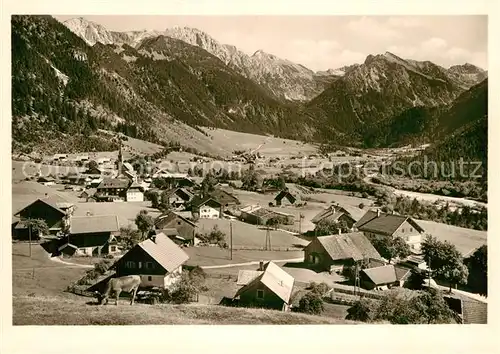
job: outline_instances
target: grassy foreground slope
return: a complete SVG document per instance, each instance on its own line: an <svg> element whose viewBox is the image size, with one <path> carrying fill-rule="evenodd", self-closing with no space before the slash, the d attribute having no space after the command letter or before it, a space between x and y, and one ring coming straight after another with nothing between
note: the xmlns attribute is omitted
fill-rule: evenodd
<svg viewBox="0 0 500 354"><path fill-rule="evenodd" d="M76 300L62 297L42 297L14 296L13 301L13 325L156 325L179 324L215 324L219 325L254 324L357 324L352 321L293 313L288 313L270 310L235 308L211 305L153 305L137 304L131 306L123 299L118 307L113 305L99 306L88 305L84 302L84 298Z"/></svg>

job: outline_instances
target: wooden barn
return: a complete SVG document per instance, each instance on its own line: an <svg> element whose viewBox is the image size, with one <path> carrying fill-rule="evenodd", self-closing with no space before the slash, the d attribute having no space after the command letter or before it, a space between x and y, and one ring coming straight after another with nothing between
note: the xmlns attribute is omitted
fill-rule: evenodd
<svg viewBox="0 0 500 354"><path fill-rule="evenodd" d="M238 304L245 307L252 307L272 309L283 311L288 311L290 308L290 299L294 284L294 278L274 263L270 262L264 265L260 271L251 273L247 272L245 277L239 276L240 284L245 284L236 293L233 299L238 301ZM240 278L245 278L244 283Z"/></svg>

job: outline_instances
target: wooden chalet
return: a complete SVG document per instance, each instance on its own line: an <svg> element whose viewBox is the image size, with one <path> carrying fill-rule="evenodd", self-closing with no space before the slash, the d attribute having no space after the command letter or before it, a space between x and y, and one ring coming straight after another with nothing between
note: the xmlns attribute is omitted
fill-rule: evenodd
<svg viewBox="0 0 500 354"><path fill-rule="evenodd" d="M233 299L238 301L239 306L273 309L287 312L290 308L290 299L294 284L294 278L273 262L268 262L259 271L251 272L246 271L244 275L240 274L238 278L238 283L244 285L236 293Z"/></svg>
<svg viewBox="0 0 500 354"><path fill-rule="evenodd" d="M404 283L411 274L411 269L390 264L382 266L363 269L360 272L360 282L362 287L368 290L376 289L381 290L389 289L393 287L403 287Z"/></svg>
<svg viewBox="0 0 500 354"><path fill-rule="evenodd" d="M196 196L192 199L191 203L192 212L194 217L214 219L222 217L222 205L216 200L210 196L202 197Z"/></svg>
<svg viewBox="0 0 500 354"><path fill-rule="evenodd" d="M341 272L345 266L352 266L355 262L363 260L376 259L381 260L382 258L365 235L361 232L315 237L304 249L304 260L312 266L322 270Z"/></svg>
<svg viewBox="0 0 500 354"><path fill-rule="evenodd" d="M173 188L166 192L167 193L168 201L169 205L176 209L184 209L189 202L193 199L194 195L192 192L185 188L178 187L174 188Z"/></svg>
<svg viewBox="0 0 500 354"><path fill-rule="evenodd" d="M171 211L161 215L155 220L155 229L158 230L170 229L174 228L178 234L177 236L181 239L186 243L193 245L195 244L195 236L196 224L178 213Z"/></svg>
<svg viewBox="0 0 500 354"><path fill-rule="evenodd" d="M49 229L49 233L55 235L59 233L63 228L68 216L72 214L74 210L74 204L63 198L57 195L53 195L40 199L36 200L14 214L19 219L13 227L14 232L13 237L19 239L29 239L29 230L25 220L32 219L40 219L45 221ZM32 232L31 237L36 240L40 235Z"/></svg>
<svg viewBox="0 0 500 354"><path fill-rule="evenodd" d="M366 235L372 237L400 237L409 245L412 252L417 254L420 253L422 238L425 231L417 222L410 217L394 214L383 213L379 210L375 211L370 210L358 221L354 224L354 228L362 232Z"/></svg>
<svg viewBox="0 0 500 354"><path fill-rule="evenodd" d="M284 191L279 192L274 199L277 206L288 205L292 205L296 203L299 199L298 195L293 195L290 191L286 190L282 190Z"/></svg>
<svg viewBox="0 0 500 354"><path fill-rule="evenodd" d="M113 267L116 271L116 276L135 275L140 275L142 282L141 287L153 287L168 288L180 279L182 271L182 265L190 258L187 254L167 236L162 233L154 235L138 244L131 249L117 261Z"/></svg>
<svg viewBox="0 0 500 354"><path fill-rule="evenodd" d="M240 203L239 199L232 194L220 188L216 188L215 190L209 193L210 196L221 204L223 208L233 207L239 205Z"/></svg>
<svg viewBox="0 0 500 354"><path fill-rule="evenodd" d="M108 254L118 254L120 251L115 238L119 235L119 224L117 215L102 215L98 216L87 216L71 217L69 234L61 239L58 244L58 249L59 253L68 256L80 256L84 255L93 256L98 256Z"/></svg>
<svg viewBox="0 0 500 354"><path fill-rule="evenodd" d="M116 197L120 198L124 200L126 199L126 192L131 184L129 180L127 179L109 178L105 178L97 187L97 191L96 195L100 199L104 201L110 199L114 199L111 197Z"/></svg>
<svg viewBox="0 0 500 354"><path fill-rule="evenodd" d="M346 206L342 206L337 204L338 205L332 205L326 209L317 214L311 221L313 224L317 225L317 224L325 221L330 222L337 222L339 223L344 222L347 226L348 229L352 229L354 225L357 221L361 219L365 212L357 207Z"/></svg>

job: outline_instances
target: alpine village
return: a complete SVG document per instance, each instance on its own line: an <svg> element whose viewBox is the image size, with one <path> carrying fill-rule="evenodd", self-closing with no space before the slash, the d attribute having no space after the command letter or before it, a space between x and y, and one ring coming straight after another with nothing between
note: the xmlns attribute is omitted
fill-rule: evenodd
<svg viewBox="0 0 500 354"><path fill-rule="evenodd" d="M162 324L438 324L487 324L487 150L488 138L487 71L467 63L446 68L431 62L402 58L390 52L369 55L361 63L319 72L259 50L251 56L192 27L174 27L161 31L115 32L82 17L61 21L51 16L15 15L11 17L12 69L12 272L14 325ZM452 173L461 162L461 174Z"/></svg>

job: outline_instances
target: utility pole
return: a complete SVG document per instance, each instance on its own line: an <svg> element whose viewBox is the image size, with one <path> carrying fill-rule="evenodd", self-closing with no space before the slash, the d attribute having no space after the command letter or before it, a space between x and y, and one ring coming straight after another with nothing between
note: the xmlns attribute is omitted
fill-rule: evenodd
<svg viewBox="0 0 500 354"><path fill-rule="evenodd" d="M29 232L29 256L31 259L32 255L32 239L31 232L32 226L30 222L28 226Z"/></svg>
<svg viewBox="0 0 500 354"><path fill-rule="evenodd" d="M234 259L233 258L233 251L232 236L233 232L232 234L232 221L230 221L230 260Z"/></svg>

